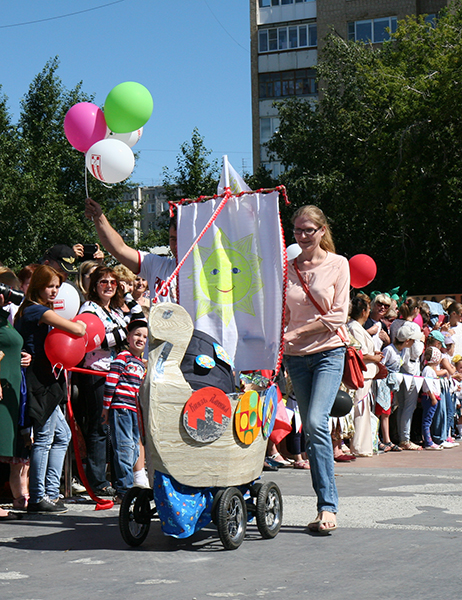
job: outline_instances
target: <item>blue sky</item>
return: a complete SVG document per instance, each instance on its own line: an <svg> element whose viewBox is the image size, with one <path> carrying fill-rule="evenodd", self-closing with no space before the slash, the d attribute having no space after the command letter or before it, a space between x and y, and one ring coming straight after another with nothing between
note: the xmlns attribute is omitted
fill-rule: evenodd
<svg viewBox="0 0 462 600"><path fill-rule="evenodd" d="M227 154L232 165L241 173L243 161L251 172L251 122L249 0L86 0L16 0L16 2L2 2L0 32L3 57L0 68L0 81L15 123L19 115L21 98L26 94L32 81L51 57L59 56L60 66L58 74L68 90L82 80L84 92L95 95L95 103L102 107L107 95L114 86L125 81L136 81L146 86L153 96L154 110L141 139L133 150L140 152L132 179L145 185L155 185L161 182L163 166L174 168L181 143L191 140L192 129L196 126L215 159Z"/></svg>

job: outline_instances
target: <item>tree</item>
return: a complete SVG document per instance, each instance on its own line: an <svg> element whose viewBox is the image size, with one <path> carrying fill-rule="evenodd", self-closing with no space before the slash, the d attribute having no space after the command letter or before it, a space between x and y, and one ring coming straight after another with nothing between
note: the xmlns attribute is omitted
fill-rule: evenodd
<svg viewBox="0 0 462 600"><path fill-rule="evenodd" d="M204 195L214 195L217 190L217 185L219 180L220 170L217 160L210 162L208 158L212 152L205 147L204 139L199 133L198 129L195 127L192 133L191 142L184 142L180 148L180 154L177 155L177 168L172 172L165 166L163 170L163 185L166 192L166 196L169 201L174 201L183 198L188 198L192 199Z"/></svg>
<svg viewBox="0 0 462 600"><path fill-rule="evenodd" d="M58 59L54 58L47 63L44 68L34 79L21 104L21 111L18 125L13 127L6 106L6 99L0 100L0 125L2 152L0 163L0 173L2 180L0 191L0 259L13 269L38 260L47 248L57 243L66 243L71 246L78 241L83 243L96 241L96 235L90 222L83 217L84 201L86 196L84 155L71 147L64 134L63 123L66 112L76 102L91 101L92 97L83 92L81 82L73 90L67 91L56 73L59 65ZM131 189L133 184L121 183L108 188L88 176L88 189L93 198L103 205L115 226L121 231L133 225L133 214L129 205L116 206L113 200L120 199L123 193Z"/></svg>
<svg viewBox="0 0 462 600"><path fill-rule="evenodd" d="M292 204L290 211L303 204L317 203L331 218L338 250L348 256L360 253L370 254L378 264L378 275L373 287L387 289L399 284L420 294L456 291L458 284L458 253L462 216L461 166L462 142L462 4L458 0L433 24L425 22L424 17L410 17L400 23L396 34L379 48L371 48L361 43L347 42L333 33L328 36L318 68L321 96L314 109L306 102L295 100L279 104L281 122L279 131L270 142L270 149L279 156L286 168L283 178Z"/></svg>

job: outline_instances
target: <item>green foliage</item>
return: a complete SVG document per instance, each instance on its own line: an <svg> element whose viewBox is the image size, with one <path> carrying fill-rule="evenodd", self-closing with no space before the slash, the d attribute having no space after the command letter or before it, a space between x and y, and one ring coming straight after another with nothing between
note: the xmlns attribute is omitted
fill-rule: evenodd
<svg viewBox="0 0 462 600"><path fill-rule="evenodd" d="M441 14L435 26L426 23L423 17L410 17L401 22L391 40L373 49L361 43L346 42L333 33L328 36L318 69L321 90L320 99L314 107L307 102L294 100L279 104L281 121L279 130L270 143L270 149L279 156L286 167L282 180L286 184L291 202L290 213L303 204L315 203L320 206L331 220L338 251L348 257L364 252L374 258L378 266L378 276L372 287L386 289L399 284L417 293L437 293L454 292L459 289L458 264L459 239L462 222L462 5L459 0ZM288 214L283 214L284 224L288 227Z"/></svg>
<svg viewBox="0 0 462 600"><path fill-rule="evenodd" d="M198 129L195 127L192 133L191 142L184 142L180 148L180 153L177 157L177 166L174 171L170 171L167 166L163 168L163 185L165 189L167 200L172 201L178 200L182 198L188 198L193 199L202 195L214 195L216 192L220 174L220 168L216 160L210 162L208 158L212 152L205 147L204 139L199 133Z"/></svg>
<svg viewBox="0 0 462 600"><path fill-rule="evenodd" d="M97 241L94 226L83 216L85 193L85 164L84 155L71 147L64 134L63 123L65 115L69 108L77 102L91 101L92 97L83 92L81 82L73 90L66 90L57 74L59 62L56 57L47 63L44 68L34 79L21 104L20 118L16 126L12 125L5 97L0 98L0 260L9 267L17 269L40 258L46 249L57 243L65 243L71 246L76 243L89 243ZM88 180L88 193L106 209L120 231L128 230L134 224L130 204L115 205L114 199L121 199L124 192L129 191L135 185L123 183L108 188L89 175Z"/></svg>

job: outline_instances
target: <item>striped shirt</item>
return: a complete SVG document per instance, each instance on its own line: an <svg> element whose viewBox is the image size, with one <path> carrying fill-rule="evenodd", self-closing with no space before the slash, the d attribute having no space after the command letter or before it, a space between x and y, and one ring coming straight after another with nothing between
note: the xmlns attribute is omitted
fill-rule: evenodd
<svg viewBox="0 0 462 600"><path fill-rule="evenodd" d="M140 387L146 371L145 367L141 359L135 356L127 350L119 353L115 359L111 362L110 370L107 376L104 391L103 407L106 409L113 408L122 408L137 411L137 399Z"/></svg>

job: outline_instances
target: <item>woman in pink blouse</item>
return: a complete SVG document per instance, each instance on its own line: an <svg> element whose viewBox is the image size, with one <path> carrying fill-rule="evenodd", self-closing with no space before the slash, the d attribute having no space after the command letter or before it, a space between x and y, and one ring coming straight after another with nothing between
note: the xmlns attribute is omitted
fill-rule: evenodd
<svg viewBox="0 0 462 600"><path fill-rule="evenodd" d="M335 400L343 375L345 344L337 332L340 328L343 339L348 339L345 324L348 316L349 294L349 268L347 259L336 254L331 232L324 213L318 208L312 205L301 207L293 217L295 239L302 250L300 255L288 264L288 279L285 344L285 360L299 405L307 439L307 451L311 467L312 484L317 495L318 516L308 526L308 530L323 533L332 532L337 526L338 495L335 483L333 449L328 423L330 412Z"/></svg>

